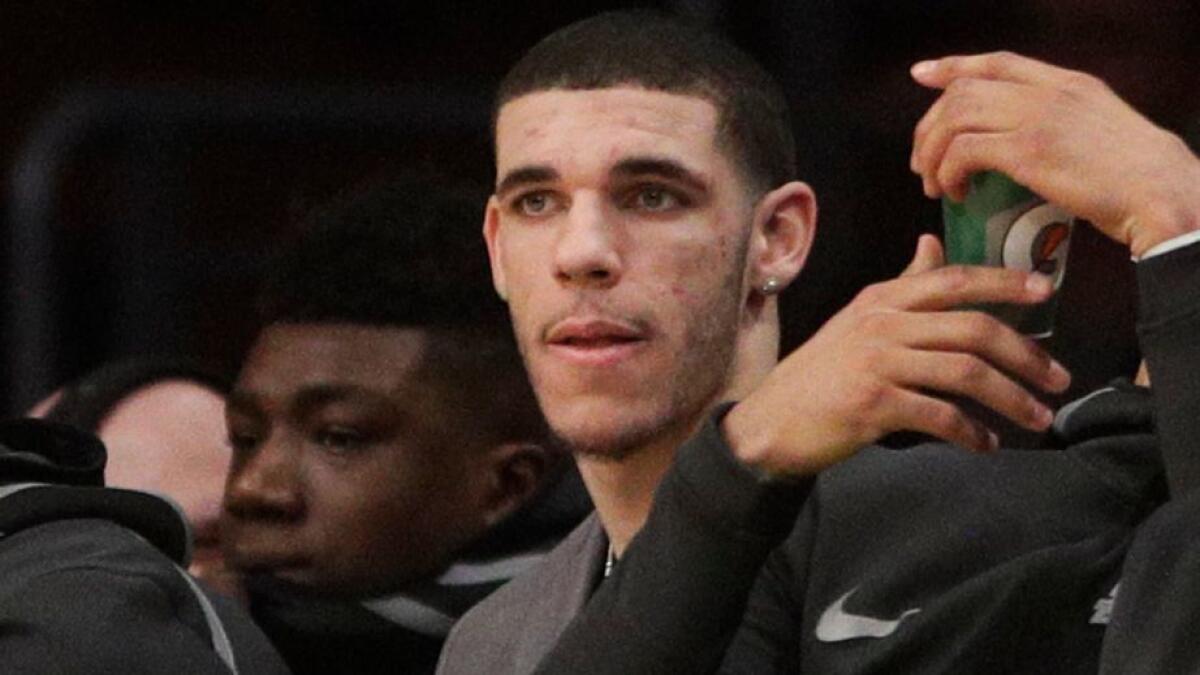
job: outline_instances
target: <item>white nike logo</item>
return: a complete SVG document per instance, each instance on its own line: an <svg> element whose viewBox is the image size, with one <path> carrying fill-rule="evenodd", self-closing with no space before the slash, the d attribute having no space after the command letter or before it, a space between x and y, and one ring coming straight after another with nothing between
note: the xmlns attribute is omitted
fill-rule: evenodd
<svg viewBox="0 0 1200 675"><path fill-rule="evenodd" d="M851 595L857 591L857 586L839 598L822 613L814 633L819 641L830 643L862 638L884 638L895 632L901 622L906 618L921 611L917 608L906 610L895 620L886 620L865 616L851 614L845 611L844 604Z"/></svg>

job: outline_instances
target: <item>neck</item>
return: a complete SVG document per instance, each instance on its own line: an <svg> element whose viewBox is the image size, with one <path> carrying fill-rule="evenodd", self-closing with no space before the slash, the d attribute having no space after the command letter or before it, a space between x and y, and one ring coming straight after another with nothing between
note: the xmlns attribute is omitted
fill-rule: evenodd
<svg viewBox="0 0 1200 675"><path fill-rule="evenodd" d="M614 552L619 556L646 521L653 503L654 492L674 460L676 449L699 430L716 405L724 401L740 400L762 381L778 361L779 327L773 297L767 321L759 321L743 331L739 337L728 383L698 414L671 427L641 447L634 449L619 461L580 455L576 462Z"/></svg>
<svg viewBox="0 0 1200 675"><path fill-rule="evenodd" d="M577 460L579 469L613 549L617 555L623 553L628 543L644 524L652 505L654 491L672 462L675 448L687 437L683 436L678 442L666 441L638 448L619 461L581 455Z"/></svg>

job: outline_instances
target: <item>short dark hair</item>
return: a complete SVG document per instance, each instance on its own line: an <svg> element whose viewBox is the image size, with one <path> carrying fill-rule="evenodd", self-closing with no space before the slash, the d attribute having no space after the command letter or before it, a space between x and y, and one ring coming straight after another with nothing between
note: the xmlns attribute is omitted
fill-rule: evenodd
<svg viewBox="0 0 1200 675"><path fill-rule="evenodd" d="M501 107L520 96L547 90L586 90L631 85L672 93L698 96L709 101L718 109L717 142L726 149L751 188L766 192L796 177L795 145L786 99L778 83L749 56L712 30L650 9L607 12L569 25L547 36L524 55L500 83L493 110L493 129Z"/></svg>
<svg viewBox="0 0 1200 675"><path fill-rule="evenodd" d="M548 435L514 340L507 309L493 291L481 230L483 195L416 180L361 188L313 212L304 222L298 237L284 245L269 264L258 299L261 325L307 323L364 325L382 328L417 328L431 332L420 373L446 394L445 403L461 411L465 431L489 441L545 442Z"/></svg>

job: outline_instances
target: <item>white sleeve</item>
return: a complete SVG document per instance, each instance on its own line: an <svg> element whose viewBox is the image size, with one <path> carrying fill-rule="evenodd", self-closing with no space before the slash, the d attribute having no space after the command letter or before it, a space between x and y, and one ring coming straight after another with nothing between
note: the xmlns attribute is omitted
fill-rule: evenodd
<svg viewBox="0 0 1200 675"><path fill-rule="evenodd" d="M1147 250L1140 258L1136 258L1134 262L1143 260L1188 246L1200 240L1200 230L1183 234L1161 242Z"/></svg>

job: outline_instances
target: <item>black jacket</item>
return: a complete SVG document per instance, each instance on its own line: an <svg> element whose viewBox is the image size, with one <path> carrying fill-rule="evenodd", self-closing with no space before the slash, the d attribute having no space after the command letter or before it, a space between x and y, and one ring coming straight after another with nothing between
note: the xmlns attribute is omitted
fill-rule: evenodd
<svg viewBox="0 0 1200 675"><path fill-rule="evenodd" d="M187 526L172 504L146 493L101 487L105 450L93 436L59 425L33 420L20 420L0 425L0 553L0 669L12 674L185 673L224 675L232 672L220 653L226 648L240 674L287 673L286 667L242 611L224 599L199 590L183 571L190 547Z"/></svg>
<svg viewBox="0 0 1200 675"><path fill-rule="evenodd" d="M1163 462L1177 478L1197 463L1190 453L1200 430L1200 384L1195 377L1200 335L1200 243L1140 263L1138 271L1142 303L1139 331L1154 383L1154 395L1125 384L1061 412L1056 425L1063 451L1004 451L984 456L937 444L901 451L869 449L811 481L786 485L765 483L735 463L714 423L680 449L678 459L658 490L650 517L610 577L599 584L538 665L538 673L866 673L871 672L1096 673L1105 641L1105 657L1140 653L1118 646L1137 626L1121 629L1120 613L1154 606L1117 590L1125 557L1143 522L1168 499ZM526 639L546 642L543 637L488 625L490 617L520 615L543 591L535 577L512 590L482 604L455 630L443 661L447 672L489 672L471 652L484 643L501 662ZM1177 622L1138 632L1141 643L1179 632L1191 624ZM596 575L598 546L573 561L577 575ZM481 637L491 630L509 631L513 646ZM1108 672L1155 672L1125 661ZM1179 640L1169 648L1200 653L1194 640Z"/></svg>

